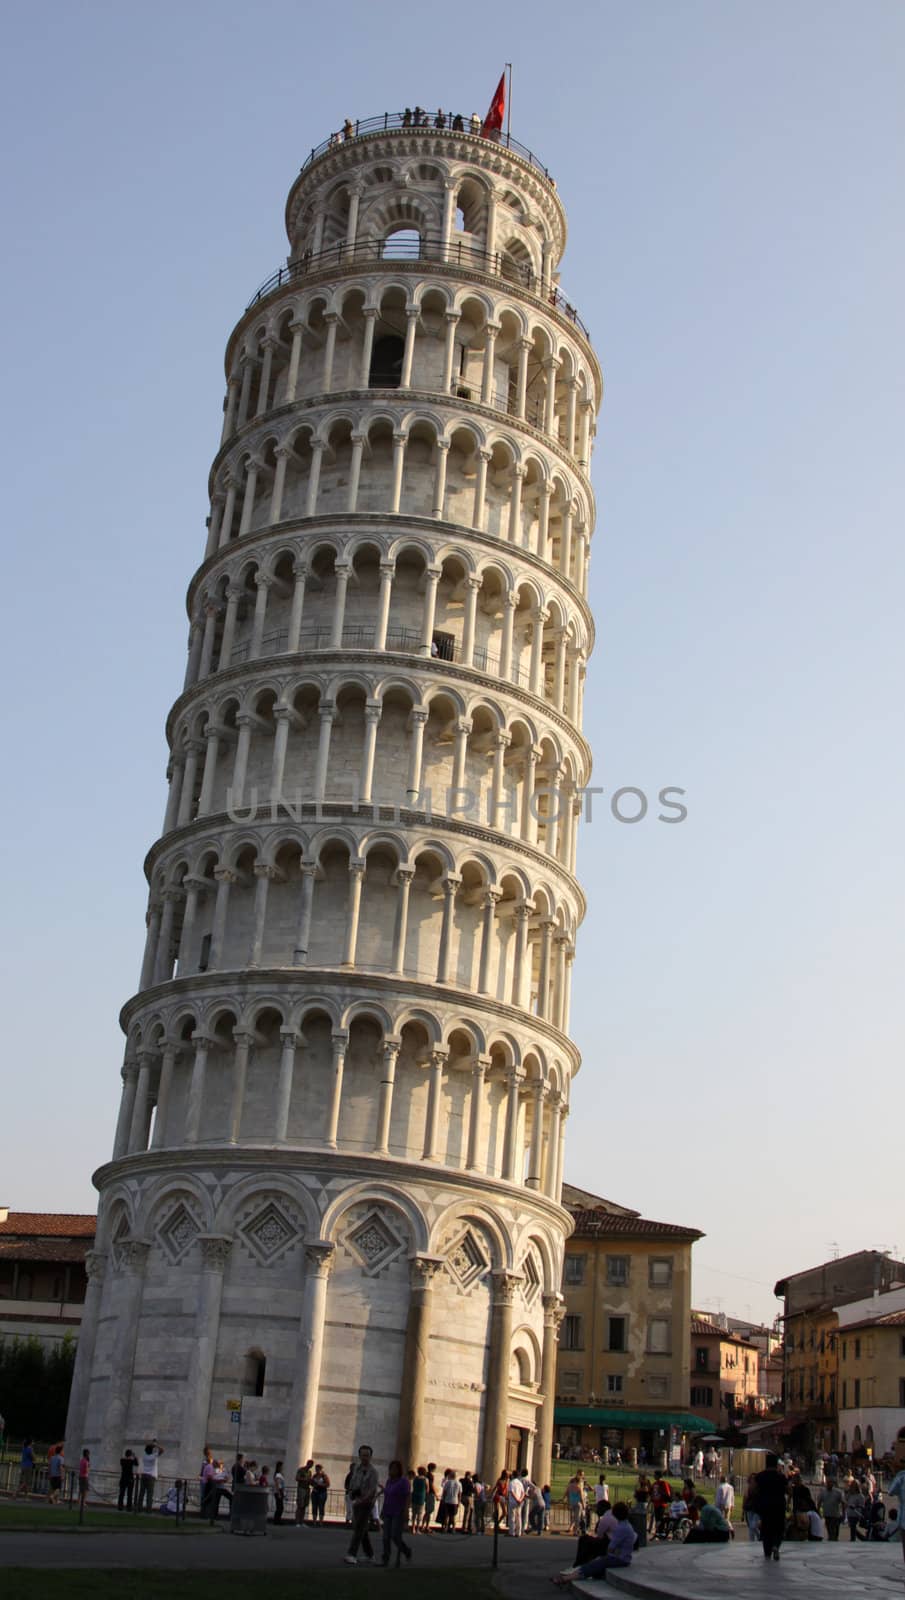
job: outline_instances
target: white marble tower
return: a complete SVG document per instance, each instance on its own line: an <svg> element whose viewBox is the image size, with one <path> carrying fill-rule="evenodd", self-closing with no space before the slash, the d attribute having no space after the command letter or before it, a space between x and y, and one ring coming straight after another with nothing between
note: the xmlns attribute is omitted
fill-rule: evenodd
<svg viewBox="0 0 905 1600"><path fill-rule="evenodd" d="M100 1468L155 1433L170 1471L196 1472L205 1442L226 1454L232 1443L226 1400L242 1398L242 1446L260 1460L320 1458L335 1473L365 1437L378 1453L496 1471L515 1456L548 1471L561 1262L570 1219L560 1204L565 1123L578 1054L568 1035L570 967L585 902L574 872L577 820L591 762L581 731L583 677L594 631L585 596L594 503L587 470L602 379L584 327L557 284L567 225L553 180L528 150L447 127L412 127L389 115L313 150L287 197L288 264L262 287L228 338L223 436L210 473L211 511L205 556L188 589L189 655L184 689L168 716L169 798L161 836L148 854L147 942L138 990L125 1006L121 1105L112 1159L96 1173L100 1214L67 1428L69 1451L88 1443Z"/></svg>

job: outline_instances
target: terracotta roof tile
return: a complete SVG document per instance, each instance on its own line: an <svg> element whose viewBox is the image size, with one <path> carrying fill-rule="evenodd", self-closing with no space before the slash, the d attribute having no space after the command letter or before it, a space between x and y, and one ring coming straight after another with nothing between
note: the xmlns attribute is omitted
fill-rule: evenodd
<svg viewBox="0 0 905 1600"><path fill-rule="evenodd" d="M7 1261L12 1260L24 1263L33 1261L54 1262L84 1262L92 1243L91 1239L20 1238L13 1239L0 1235L0 1260Z"/></svg>
<svg viewBox="0 0 905 1600"><path fill-rule="evenodd" d="M19 1212L10 1210L5 1221L0 1222L0 1239L12 1236L26 1236L40 1238L93 1238L96 1232L96 1217L88 1214L58 1214Z"/></svg>
<svg viewBox="0 0 905 1600"><path fill-rule="evenodd" d="M873 1317L867 1317L856 1322L839 1328L839 1336L843 1337L853 1331L869 1328L900 1327L905 1327L905 1310L900 1310Z"/></svg>
<svg viewBox="0 0 905 1600"><path fill-rule="evenodd" d="M672 1223L664 1223L638 1216L606 1213L596 1210L580 1209L571 1212L575 1225L574 1235L600 1236L647 1237L664 1236L694 1240L703 1236L701 1230Z"/></svg>

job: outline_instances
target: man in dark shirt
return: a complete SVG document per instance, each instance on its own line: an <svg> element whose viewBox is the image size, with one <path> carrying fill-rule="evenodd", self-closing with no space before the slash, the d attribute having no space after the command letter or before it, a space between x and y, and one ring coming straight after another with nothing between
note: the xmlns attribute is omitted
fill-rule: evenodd
<svg viewBox="0 0 905 1600"><path fill-rule="evenodd" d="M787 1482L777 1465L778 1458L774 1455L768 1455L766 1468L756 1475L756 1506L761 1522L761 1537L765 1559L780 1560L780 1547L785 1527Z"/></svg>

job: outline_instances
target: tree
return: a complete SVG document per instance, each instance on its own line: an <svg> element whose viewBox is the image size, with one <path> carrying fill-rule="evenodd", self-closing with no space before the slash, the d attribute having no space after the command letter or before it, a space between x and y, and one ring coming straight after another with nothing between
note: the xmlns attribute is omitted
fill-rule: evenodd
<svg viewBox="0 0 905 1600"><path fill-rule="evenodd" d="M0 1411L5 1417L7 1438L30 1436L45 1443L54 1443L63 1436L77 1342L71 1331L67 1331L61 1342L47 1349L37 1337L0 1339Z"/></svg>

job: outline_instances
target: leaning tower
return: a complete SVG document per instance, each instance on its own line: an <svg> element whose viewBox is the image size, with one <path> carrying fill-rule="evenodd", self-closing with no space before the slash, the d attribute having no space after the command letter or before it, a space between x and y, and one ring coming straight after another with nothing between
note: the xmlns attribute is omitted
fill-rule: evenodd
<svg viewBox="0 0 905 1600"><path fill-rule="evenodd" d="M99 1467L156 1434L169 1471L196 1473L205 1442L224 1455L235 1442L228 1402L241 1401L241 1446L261 1461L319 1459L340 1473L361 1438L414 1466L421 1457L495 1473L509 1460L549 1470L562 1251L570 1220L560 1204L565 1126L578 1054L568 1035L571 964L585 900L575 875L576 827L591 760L581 733L583 677L594 630L585 595L594 501L587 471L602 378L585 328L558 283L567 225L554 180L522 145L386 115L312 150L287 196L288 262L255 294L227 341L223 435L211 469L206 551L188 590L188 671L167 723L169 793L161 835L148 854L147 938L138 989L121 1012L126 1045L113 1157L95 1174L100 1212L67 1429L70 1450L87 1443Z"/></svg>

